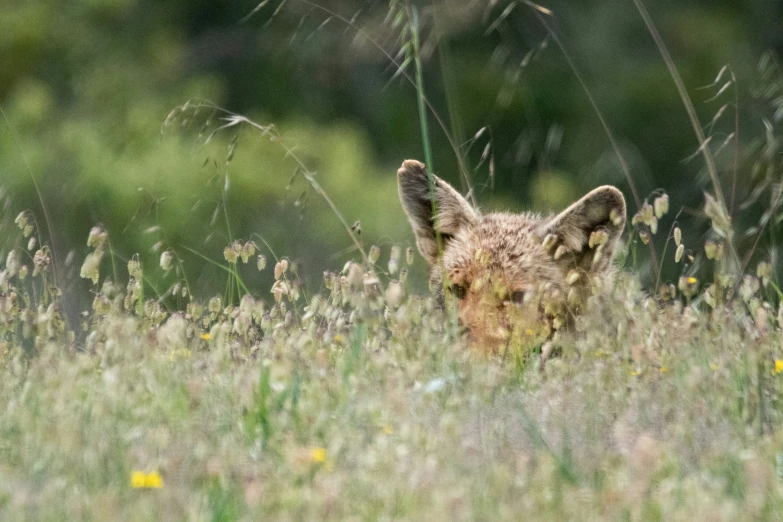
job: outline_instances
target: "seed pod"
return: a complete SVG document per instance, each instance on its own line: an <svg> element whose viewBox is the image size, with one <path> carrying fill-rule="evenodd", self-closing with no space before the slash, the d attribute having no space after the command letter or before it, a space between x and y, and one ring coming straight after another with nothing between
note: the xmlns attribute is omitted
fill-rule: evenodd
<svg viewBox="0 0 783 522"><path fill-rule="evenodd" d="M98 248L102 247L105 242L107 238L107 234L100 225L95 225L91 230L88 236L87 246L91 247Z"/></svg>
<svg viewBox="0 0 783 522"><path fill-rule="evenodd" d="M675 263L679 263L682 258L683 255L685 250L685 246L682 244L680 244L677 249L675 255Z"/></svg>
<svg viewBox="0 0 783 522"><path fill-rule="evenodd" d="M674 237L675 243L678 247L681 245L682 241L682 232L680 228L676 226L673 233Z"/></svg>
<svg viewBox="0 0 783 522"><path fill-rule="evenodd" d="M287 270L289 266L289 263L287 259L283 259L276 263L274 271L275 280L279 280Z"/></svg>
<svg viewBox="0 0 783 522"><path fill-rule="evenodd" d="M395 274L399 268L400 248L394 244L391 249L389 262L388 265L388 269L390 274Z"/></svg>
<svg viewBox="0 0 783 522"><path fill-rule="evenodd" d="M625 220L625 216L619 213L616 209L612 209L610 212L610 219L614 225L619 227L623 222Z"/></svg>
<svg viewBox="0 0 783 522"><path fill-rule="evenodd" d="M130 277L136 280L140 280L142 277L141 265L137 259L130 259L128 262L128 272Z"/></svg>
<svg viewBox="0 0 783 522"><path fill-rule="evenodd" d="M667 194L663 194L654 200L654 206L655 216L659 219L668 212L669 208L669 198Z"/></svg>
<svg viewBox="0 0 783 522"><path fill-rule="evenodd" d="M604 228L599 228L591 233L588 244L589 248L593 248L596 246L601 246L607 243L609 238L608 232Z"/></svg>
<svg viewBox="0 0 783 522"><path fill-rule="evenodd" d="M645 202L640 210L641 220L643 223L649 226L654 216L654 209L649 203Z"/></svg>
<svg viewBox="0 0 783 522"><path fill-rule="evenodd" d="M414 253L412 248L410 247L409 246L406 250L406 261L407 265L412 265L414 261Z"/></svg>
<svg viewBox="0 0 783 522"><path fill-rule="evenodd" d="M374 265L378 260L380 256L380 249L377 245L373 245L370 249L368 256L368 261L369 259L370 264Z"/></svg>
<svg viewBox="0 0 783 522"><path fill-rule="evenodd" d="M225 248L224 251L224 259L229 263L234 265L237 261L238 257L238 253L232 245Z"/></svg>
<svg viewBox="0 0 783 522"><path fill-rule="evenodd" d="M658 219L656 216L652 216L649 225L650 231L654 236L657 232L658 228Z"/></svg>
<svg viewBox="0 0 783 522"><path fill-rule="evenodd" d="M171 263L173 259L173 252L170 250L166 250L161 254L160 261L160 266L164 271L168 271L170 267Z"/></svg>
<svg viewBox="0 0 783 522"><path fill-rule="evenodd" d="M267 262L266 256L264 255L258 255L257 258L257 267L258 271L262 271L265 269Z"/></svg>

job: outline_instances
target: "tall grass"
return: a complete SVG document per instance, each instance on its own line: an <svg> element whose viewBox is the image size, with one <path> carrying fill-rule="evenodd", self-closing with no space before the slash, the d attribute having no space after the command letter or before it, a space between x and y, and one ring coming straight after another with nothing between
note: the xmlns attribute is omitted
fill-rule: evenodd
<svg viewBox="0 0 783 522"><path fill-rule="evenodd" d="M631 237L655 241L658 227L666 231L661 264L675 242L674 264L699 255L710 276L699 280L691 262L675 285L660 284L660 265L651 290L630 270L599 286L572 330L555 333L543 355L519 346L500 354L479 354L430 297L415 296L406 279L414 254L399 247L367 249L314 173L275 128L196 100L175 110L163 126L197 121L203 111L220 118L215 126L202 125L203 139L244 128L278 144L314 192L325 201L350 238L357 259L325 272L320 288L303 289L290 260L273 252L260 235L240 240L232 234L229 204L223 197L226 245L223 260L213 260L188 245L165 245L156 268L114 252L109 231L98 225L89 232L81 274L92 290L93 306L72 326L64 319L61 294L49 278L49 246L29 239L37 229L33 212L19 214L17 244L0 264L0 520L52 519L141 520L179 519L242 520L256 519L567 520L773 519L783 509L781 431L783 424L783 296L776 280L776 266L765 258L747 272L759 236L776 231L783 184L772 167L758 177L758 195L770 194L767 216L749 236L755 240L739 275L724 262L723 248L731 250L732 222L715 172L713 206L704 208L716 235L686 251L677 215L669 222L668 197L660 190L638 201ZM401 5L403 62L373 42L396 67L395 71L415 88L425 159L432 165L428 118L438 122L464 167L467 160L426 96L419 37L422 21L412 4ZM223 295L205 296L186 278L179 252L185 250L219 267L227 279ZM526 2L557 43L585 91L633 187L633 181L605 117L542 7ZM248 288L238 267L248 264L274 273L271 288ZM152 271L177 272L177 282L163 292L152 286ZM776 155L772 133L754 151L763 167ZM668 64L674 65L640 1L635 0ZM712 177L708 136L696 134ZM316 5L367 37L357 23ZM227 162L240 141L228 138ZM267 265L262 245L275 260ZM678 90L682 82L671 68Z"/></svg>

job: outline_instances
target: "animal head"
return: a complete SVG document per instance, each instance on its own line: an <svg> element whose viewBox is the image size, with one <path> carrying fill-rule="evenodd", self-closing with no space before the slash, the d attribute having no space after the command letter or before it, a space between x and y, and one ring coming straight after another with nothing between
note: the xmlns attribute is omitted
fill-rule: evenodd
<svg viewBox="0 0 783 522"><path fill-rule="evenodd" d="M430 283L437 295L445 300L453 298L461 324L470 329L472 339L486 350L496 350L515 340L523 345L539 342L564 325L582 309L594 283L610 273L613 254L625 225L626 207L622 193L614 187L604 186L595 189L556 216L544 217L530 213L482 213L445 181L428 173L423 163L407 159L398 171L398 185L401 202L412 226L419 251L431 267Z"/></svg>

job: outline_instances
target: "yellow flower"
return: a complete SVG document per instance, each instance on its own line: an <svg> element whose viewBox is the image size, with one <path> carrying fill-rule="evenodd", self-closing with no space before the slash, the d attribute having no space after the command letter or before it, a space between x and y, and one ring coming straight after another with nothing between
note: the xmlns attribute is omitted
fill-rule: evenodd
<svg viewBox="0 0 783 522"><path fill-rule="evenodd" d="M159 473L155 472L146 473L139 471L133 471L131 475L131 487L135 489L158 489L163 487L162 479Z"/></svg>
<svg viewBox="0 0 783 522"><path fill-rule="evenodd" d="M715 364L711 364L710 367L713 371L717 371L718 370L718 366Z"/></svg>
<svg viewBox="0 0 783 522"><path fill-rule="evenodd" d="M131 475L131 484L132 488L136 489L145 487L146 479L146 473L138 471L133 471Z"/></svg>
<svg viewBox="0 0 783 522"><path fill-rule="evenodd" d="M775 360L773 374L775 375L779 374L783 372L783 360Z"/></svg>
<svg viewBox="0 0 783 522"><path fill-rule="evenodd" d="M314 463L325 463L327 454L325 449L320 447L316 447L311 449L310 455L311 459Z"/></svg>
<svg viewBox="0 0 783 522"><path fill-rule="evenodd" d="M527 329L525 332L527 336L533 336L535 332L531 329Z"/></svg>
<svg viewBox="0 0 783 522"><path fill-rule="evenodd" d="M694 277L689 277L687 280L687 281L689 284L693 284L697 283L697 279Z"/></svg>
<svg viewBox="0 0 783 522"><path fill-rule="evenodd" d="M392 426L388 425L384 425L382 428L383 433L389 435L393 434L393 430Z"/></svg>
<svg viewBox="0 0 783 522"><path fill-rule="evenodd" d="M208 341L211 337L211 335L209 332L205 332L200 335L200 339Z"/></svg>
<svg viewBox="0 0 783 522"><path fill-rule="evenodd" d="M661 367L659 371L661 372L659 373L666 373L668 372L668 368L666 367Z"/></svg>
<svg viewBox="0 0 783 522"><path fill-rule="evenodd" d="M634 370L632 371L631 372L631 376L639 376L641 373L642 372L638 370Z"/></svg>

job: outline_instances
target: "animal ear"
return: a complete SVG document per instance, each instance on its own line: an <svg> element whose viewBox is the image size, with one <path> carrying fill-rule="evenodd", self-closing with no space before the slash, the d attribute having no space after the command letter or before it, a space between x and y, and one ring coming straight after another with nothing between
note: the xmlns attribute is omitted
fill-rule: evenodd
<svg viewBox="0 0 783 522"><path fill-rule="evenodd" d="M613 186L603 186L593 190L558 215L545 223L539 231L545 246L565 269L579 269L592 273L601 273L608 270L618 241L624 228L626 220L626 205L622 193Z"/></svg>
<svg viewBox="0 0 783 522"><path fill-rule="evenodd" d="M437 264L438 250L436 231L440 236L444 246L461 230L475 225L478 217L477 211L449 184L436 176L432 175L433 189L431 193L427 170L424 164L415 160L406 160L397 172L399 194L402 205L411 223L419 250L430 264Z"/></svg>

